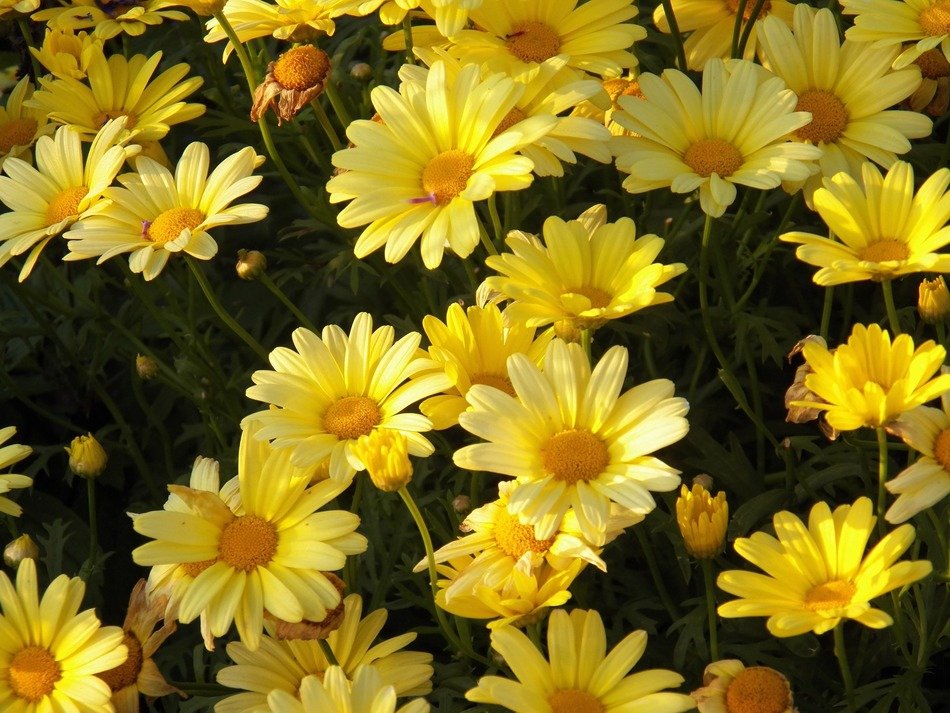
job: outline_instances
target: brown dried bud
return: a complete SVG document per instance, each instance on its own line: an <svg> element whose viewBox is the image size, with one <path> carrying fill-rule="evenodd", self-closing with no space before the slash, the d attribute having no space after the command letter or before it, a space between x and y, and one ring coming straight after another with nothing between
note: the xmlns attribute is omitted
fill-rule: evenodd
<svg viewBox="0 0 950 713"><path fill-rule="evenodd" d="M462 494L460 494L453 499L452 506L455 512L461 514L465 514L471 510L471 500L469 496Z"/></svg>
<svg viewBox="0 0 950 713"><path fill-rule="evenodd" d="M237 255L237 261L235 267L238 277L249 281L258 279L267 267L267 261L265 255L259 251L253 250L249 251L244 249L239 249Z"/></svg>
<svg viewBox="0 0 950 713"><path fill-rule="evenodd" d="M269 63L264 81L255 89L250 117L256 123L268 108L273 108L278 118L279 126L283 121L293 119L304 107L322 93L331 71L330 59L326 53L312 45L302 45L283 53L276 61Z"/></svg>
<svg viewBox="0 0 950 713"><path fill-rule="evenodd" d="M10 568L17 568L24 559L37 559L40 553L37 545L28 534L24 534L9 542L4 549L3 554L4 561Z"/></svg>
<svg viewBox="0 0 950 713"><path fill-rule="evenodd" d="M374 74L372 66L364 62L354 63L350 69L350 75L351 77L360 81L368 81Z"/></svg>

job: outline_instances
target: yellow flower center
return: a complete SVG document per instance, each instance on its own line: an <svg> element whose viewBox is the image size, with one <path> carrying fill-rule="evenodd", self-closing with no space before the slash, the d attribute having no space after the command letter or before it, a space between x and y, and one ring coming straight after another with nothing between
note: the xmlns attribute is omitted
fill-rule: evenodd
<svg viewBox="0 0 950 713"><path fill-rule="evenodd" d="M274 78L283 87L288 89L303 90L308 89L323 83L327 78L331 68L329 58L326 53L311 45L306 45L294 48L282 54L274 64L272 71Z"/></svg>
<svg viewBox="0 0 950 713"><path fill-rule="evenodd" d="M323 426L325 431L336 436L341 440L354 440L371 432L373 428L381 422L381 413L375 400L364 396L349 396L341 399L330 406L323 416Z"/></svg>
<svg viewBox="0 0 950 713"><path fill-rule="evenodd" d="M143 232L145 238L158 245L164 245L171 241L177 240L184 230L195 230L205 219L205 214L195 208L183 208L179 207L166 210L160 214L146 226Z"/></svg>
<svg viewBox="0 0 950 713"><path fill-rule="evenodd" d="M950 471L950 428L941 430L934 441L933 448L934 458L946 471Z"/></svg>
<svg viewBox="0 0 950 713"><path fill-rule="evenodd" d="M506 37L506 45L509 51L524 62L542 62L558 54L561 46L561 39L556 30L546 23L535 21L529 21L516 26Z"/></svg>
<svg viewBox="0 0 950 713"><path fill-rule="evenodd" d="M834 580L814 586L806 594L804 600L805 607L811 611L823 611L843 608L849 605L856 590L856 585L849 581Z"/></svg>
<svg viewBox="0 0 950 713"><path fill-rule="evenodd" d="M34 119L30 118L13 119L0 126L0 154L6 154L15 146L22 146L29 145L33 139L38 125Z"/></svg>
<svg viewBox="0 0 950 713"><path fill-rule="evenodd" d="M592 309L601 309L607 307L613 299L609 293L597 287L585 285L573 288L568 292L575 294L579 294L585 297L590 301Z"/></svg>
<svg viewBox="0 0 950 713"><path fill-rule="evenodd" d="M491 136L494 137L507 130L516 124L527 118L527 114L519 108L513 107L501 121Z"/></svg>
<svg viewBox="0 0 950 713"><path fill-rule="evenodd" d="M860 253L860 259L864 261L874 262L878 263L893 260L906 260L909 254L909 250L907 244L901 241L892 239L881 239L873 242L866 246Z"/></svg>
<svg viewBox="0 0 950 713"><path fill-rule="evenodd" d="M125 129L130 130L134 127L137 121L137 117L134 113L118 110L108 110L99 113L94 119L95 126L101 127L105 125L109 120L121 117L126 117Z"/></svg>
<svg viewBox="0 0 950 713"><path fill-rule="evenodd" d="M727 687L725 694L726 713L785 713L791 705L790 687L784 677L776 671L767 667L749 667L740 672Z"/></svg>
<svg viewBox="0 0 950 713"><path fill-rule="evenodd" d="M56 683L62 678L60 666L53 656L46 648L34 645L22 649L15 654L10 662L8 675L10 686L16 696L34 704L52 692Z"/></svg>
<svg viewBox="0 0 950 713"><path fill-rule="evenodd" d="M552 709L552 713L603 713L604 707L596 697L586 691L574 690L562 690L554 693L548 698L548 702Z"/></svg>
<svg viewBox="0 0 950 713"><path fill-rule="evenodd" d="M47 226L53 226L73 216L78 216L79 212L79 205L82 200L88 193L88 188L84 186L77 186L66 189L55 196L48 205L45 218Z"/></svg>
<svg viewBox="0 0 950 713"><path fill-rule="evenodd" d="M265 566L271 561L277 549L278 539L276 527L262 518L252 515L245 515L235 519L223 529L218 544L220 559L234 568L249 572L260 566Z"/></svg>
<svg viewBox="0 0 950 713"><path fill-rule="evenodd" d="M185 571L186 574L192 577L196 577L198 576L217 561L215 558L210 559L197 562L193 562L185 563L181 565Z"/></svg>
<svg viewBox="0 0 950 713"><path fill-rule="evenodd" d="M597 478L604 470L610 462L608 451L602 440L586 429L569 429L560 432L549 438L541 449L542 464L545 471L553 475L555 479L573 484L580 480L589 481Z"/></svg>
<svg viewBox="0 0 950 713"><path fill-rule="evenodd" d="M927 79L938 79L944 77L950 76L950 64L942 51L935 48L922 53L914 62L920 67L922 76Z"/></svg>
<svg viewBox="0 0 950 713"><path fill-rule="evenodd" d="M534 527L521 524L516 517L508 513L502 508L495 522L494 529L494 537L500 549L513 558L519 558L528 551L543 553L549 550L555 539L540 540L534 539Z"/></svg>
<svg viewBox="0 0 950 713"><path fill-rule="evenodd" d="M747 0L743 13L743 20L747 21L751 18L752 12L756 4L755 0ZM766 0L757 16L757 20L764 18L768 15L771 9L771 4L770 0ZM740 3L740 0L726 0L727 7L732 14L737 14Z"/></svg>
<svg viewBox="0 0 950 713"><path fill-rule="evenodd" d="M476 373L470 379L471 384L481 384L490 386L498 389L511 396L515 396L515 392L512 384L509 378L505 375L499 375L488 373Z"/></svg>
<svg viewBox="0 0 950 713"><path fill-rule="evenodd" d="M128 656L125 662L119 666L104 672L97 674L99 678L106 682L114 693L136 683L143 664L143 654L141 644L135 636L126 631L123 641L128 650Z"/></svg>
<svg viewBox="0 0 950 713"><path fill-rule="evenodd" d="M714 173L722 177L727 177L740 168L743 162L743 157L737 148L725 140L713 138L707 138L698 141L689 146L684 155L684 162L697 174L704 177L708 177Z"/></svg>
<svg viewBox="0 0 950 713"><path fill-rule="evenodd" d="M820 142L831 143L839 139L848 125L849 115L844 103L833 93L826 90L815 89L803 92L800 96L795 110L812 112L812 121L796 131L798 138L816 144Z"/></svg>
<svg viewBox="0 0 950 713"><path fill-rule="evenodd" d="M603 87L613 103L616 107L618 98L622 96L631 96L643 98L642 91L639 84L636 80L629 80L621 78L609 79L603 82Z"/></svg>
<svg viewBox="0 0 950 713"><path fill-rule="evenodd" d="M422 183L424 191L438 205L445 205L457 196L466 188L468 180L471 176L475 158L463 150L453 149L441 153L430 160L425 166L422 176Z"/></svg>
<svg viewBox="0 0 950 713"><path fill-rule="evenodd" d="M929 36L941 36L950 34L950 0L938 0L934 3L920 12L919 19L919 23L922 30Z"/></svg>

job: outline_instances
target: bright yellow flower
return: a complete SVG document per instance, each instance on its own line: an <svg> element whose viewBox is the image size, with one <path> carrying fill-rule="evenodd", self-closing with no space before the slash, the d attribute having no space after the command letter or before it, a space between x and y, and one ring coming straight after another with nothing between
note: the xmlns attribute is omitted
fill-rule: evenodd
<svg viewBox="0 0 950 713"><path fill-rule="evenodd" d="M182 510L161 510L133 516L134 530L154 540L133 550L133 560L140 565L190 565L194 577L178 604L178 619L186 624L206 612L211 635L223 636L235 622L242 641L252 650L258 648L263 630L264 611L286 622L321 621L340 601L340 593L323 573L342 569L347 556L362 553L367 547L366 538L354 531L360 521L358 515L338 510L317 512L344 489L346 484L329 479L309 488L310 473L291 465L287 451L276 451L256 437L257 423L248 424L242 436L238 462L238 502L227 503L214 493L171 484L168 489L186 504Z"/></svg>
<svg viewBox="0 0 950 713"><path fill-rule="evenodd" d="M93 35L106 41L123 33L131 36L140 36L151 26L159 25L165 20L188 21L188 15L180 11L166 9L180 4L174 0L135 0L131 2L102 2L98 0L70 0L67 4L42 10L33 14L31 19L36 22L47 22L50 29L63 29L74 30L94 28Z"/></svg>
<svg viewBox="0 0 950 713"><path fill-rule="evenodd" d="M5 106L0 106L0 169L8 158L18 157L29 163L32 159L30 149L39 138L52 132L55 126L49 123L46 111L25 106L23 102L33 94L33 88L28 75L17 82L8 95Z"/></svg>
<svg viewBox="0 0 950 713"><path fill-rule="evenodd" d="M711 59L704 67L701 93L688 76L678 70L666 69L660 77L646 72L638 77L642 97L622 96L617 99L623 110L613 113L613 120L634 134L614 138L618 169L630 174L622 184L631 194L667 187L675 193L691 193L699 188L701 210L713 217L720 217L736 198L736 184L759 189L773 189L785 181L804 181L815 169L812 161L822 156L820 147L787 141L787 136L812 120L807 112L796 111L797 97L782 80L748 61Z"/></svg>
<svg viewBox="0 0 950 713"><path fill-rule="evenodd" d="M9 473L0 473L0 513L16 516L22 514L22 507L18 504L3 495L15 489L30 487L33 482L32 478L21 474ZM31 447L13 443L3 446L16 432L16 427L9 426L0 429L0 470L4 470L28 457L33 452Z"/></svg>
<svg viewBox="0 0 950 713"><path fill-rule="evenodd" d="M722 550L727 528L729 511L724 492L719 492L714 498L701 484L694 484L691 489L681 485L681 493L676 502L676 519L687 551L690 555L699 559L709 559L714 557Z"/></svg>
<svg viewBox="0 0 950 713"><path fill-rule="evenodd" d="M104 39L92 36L85 32L75 33L70 29L47 29L41 48L30 47L31 53L49 72L58 77L70 77L82 81L87 75L88 67L94 56L103 54Z"/></svg>
<svg viewBox="0 0 950 713"><path fill-rule="evenodd" d="M311 675L302 680L298 698L282 689L275 689L266 697L270 713L429 713L429 704L422 699L416 699L396 709L396 695L392 686L384 684L378 672L373 666L361 666L350 682L342 668L338 666L330 666L322 677Z"/></svg>
<svg viewBox="0 0 950 713"><path fill-rule="evenodd" d="M830 178L841 171L858 177L863 161L872 160L888 168L911 147L909 139L928 136L932 129L932 120L914 111L897 111L890 108L909 98L920 84L920 71L913 67L896 71L889 68L898 50L845 40L840 43L834 15L827 9L814 10L806 5L798 5L795 9L793 30L775 18L766 19L759 27L760 42L770 70L785 81L798 96L796 110L811 112L813 120L797 130L791 139L819 146L823 150L818 162L820 171L804 181L805 198L810 206L814 190L820 187L822 177ZM801 182L794 181L785 186L790 192L802 186Z"/></svg>
<svg viewBox="0 0 950 713"><path fill-rule="evenodd" d="M40 0L0 0L0 18L17 13L24 14L28 14L39 8Z"/></svg>
<svg viewBox="0 0 950 713"><path fill-rule="evenodd" d="M931 324L947 321L950 317L950 293L943 275L939 275L931 280L925 279L921 281L918 291L918 313L924 322Z"/></svg>
<svg viewBox="0 0 950 713"><path fill-rule="evenodd" d="M796 713L793 703L793 697L788 680L784 675L772 668L763 666L746 667L740 660L721 660L709 664L704 671L702 687L691 694L696 702L699 713Z"/></svg>
<svg viewBox="0 0 950 713"><path fill-rule="evenodd" d="M854 15L854 25L846 31L846 38L856 41L872 42L879 46L898 46L906 42L914 43L896 58L894 64L896 68L907 66L928 50L938 48L950 61L950 0L841 0L843 15Z"/></svg>
<svg viewBox="0 0 950 713"><path fill-rule="evenodd" d="M689 34L684 44L688 68L700 72L710 58L724 59L731 56L731 48L739 0L671 0L671 6L680 32ZM749 36L745 49L744 58L750 60L756 56L756 31L767 16L776 18L787 26L791 24L794 5L786 0L766 0L756 18L755 28ZM660 31L666 33L671 32L663 5L658 3L653 15L654 22ZM750 0L745 4L743 30L755 6L755 0Z"/></svg>
<svg viewBox="0 0 950 713"><path fill-rule="evenodd" d="M717 581L719 588L740 598L722 604L718 609L719 616L729 618L768 616L767 629L776 637L796 636L810 631L819 634L829 631L843 619L853 619L871 628L883 628L893 623L890 615L869 605L872 599L925 577L933 568L928 560L896 562L914 541L915 533L913 526L904 525L887 534L865 557L865 549L876 520L870 499L861 496L853 505L841 505L832 513L827 503L819 502L811 509L807 528L798 517L787 511L778 512L772 519L777 538L759 531L748 538L737 538L735 551L767 574L734 570L722 572Z"/></svg>
<svg viewBox="0 0 950 713"><path fill-rule="evenodd" d="M547 626L547 659L525 634L510 626L495 628L491 634L492 648L502 656L517 680L493 676L481 677L476 687L466 692L466 698L473 702L495 704L516 712L575 713L621 713L625 711L648 711L652 713L676 713L693 709L695 705L690 696L664 690L681 685L684 679L680 674L665 669L653 669L628 675L646 650L647 634L641 630L629 634L608 652L604 625L597 611L574 610L569 614L562 609L551 613Z"/></svg>
<svg viewBox="0 0 950 713"><path fill-rule="evenodd" d="M15 588L5 572L0 572L0 645L4 654L0 666L0 698L5 710L20 713L45 713L49 711L111 711L111 689L97 674L120 665L126 660L128 652L123 643L123 631L117 626L102 627L93 609L78 611L84 597L85 585L81 579L59 575L39 597L36 566L32 558L21 561L17 570Z"/></svg>
<svg viewBox="0 0 950 713"><path fill-rule="evenodd" d="M65 450L69 456L69 466L71 471L82 478L93 479L101 475L108 462L108 456L98 440L90 433L84 436L80 435L74 438Z"/></svg>
<svg viewBox="0 0 950 713"><path fill-rule="evenodd" d="M510 495L509 509L524 524L534 525L536 539L545 540L554 535L568 509L572 507L581 531L591 544L600 545L605 541L611 501L642 516L656 507L651 491L667 492L679 486L678 471L649 454L681 439L688 431L686 399L674 397L672 381L657 379L620 393L627 371L627 350L619 346L611 347L593 369L581 346L556 340L549 344L541 370L526 355L516 354L508 359L508 368L516 398L487 385L473 385L466 397L473 408L459 416L460 426L488 442L463 447L454 454L455 465L471 470L492 472L517 478L518 486Z"/></svg>
<svg viewBox="0 0 950 713"><path fill-rule="evenodd" d="M342 625L325 639L346 676L352 681L360 668L370 664L377 670L384 686L393 686L397 696L425 695L431 691L432 655L427 653L400 650L416 639L415 631L377 642L376 638L386 623L388 611L378 608L362 619L362 598L353 593L343 600L345 612ZM296 696L307 676L323 677L330 667L317 640L280 640L265 634L259 648L253 651L241 642L228 643L227 653L236 664L221 669L217 675L218 683L243 692L225 698L215 705L215 713L245 713L265 706L268 694L277 689Z"/></svg>
<svg viewBox="0 0 950 713"><path fill-rule="evenodd" d="M864 280L889 280L901 275L922 272L950 272L950 255L940 251L950 242L950 190L950 169L944 168L933 173L915 194L913 168L906 162L896 162L884 178L872 163L863 164L860 183L848 173L839 173L813 194L815 208L833 233L832 237L797 231L782 234L781 240L802 245L796 249L796 256L805 263L819 267L813 278L815 283L826 286Z"/></svg>
<svg viewBox="0 0 950 713"><path fill-rule="evenodd" d="M385 429L374 429L367 435L361 436L353 447L353 455L363 463L374 485L379 489L386 492L394 492L405 486L411 480L413 469L408 454L408 443L404 435L397 430Z"/></svg>
<svg viewBox="0 0 950 713"><path fill-rule="evenodd" d="M97 265L117 255L130 253L129 264L132 271L151 281L163 270L170 256L181 252L203 260L210 260L217 253L217 244L207 232L219 226L247 224L265 219L268 209L265 205L254 203L230 205L233 201L255 188L263 178L252 173L264 160L249 146L225 158L209 175L210 151L204 143L196 142L187 146L173 173L151 158L140 156L133 162L137 172L118 176L122 187L108 188L103 194L110 202L93 216L83 220L66 234L70 251L63 260L72 261L97 257Z"/></svg>
<svg viewBox="0 0 950 713"><path fill-rule="evenodd" d="M433 63L424 85L403 81L399 92L380 85L370 95L382 121L356 120L346 129L353 146L333 154L333 165L345 170L327 183L331 203L350 202L337 216L338 223L347 229L366 225L353 250L361 258L385 246L385 260L395 263L402 259L419 239L424 264L431 269L440 265L446 246L460 257L468 257L479 242L479 222L473 205L498 191L519 190L531 185L533 163L516 151L547 133L558 120L550 115L532 117L504 131L502 123L524 91L524 86L498 74L482 80L479 65L465 65L454 80L443 62Z"/></svg>
<svg viewBox="0 0 950 713"><path fill-rule="evenodd" d="M638 237L634 221L625 217L614 223L606 223L606 209L601 205L584 212L577 220L565 221L555 216L547 218L543 225L543 243L533 236L517 231L510 233L506 241L511 252L486 258L486 266L501 274L486 278L485 286L511 301L504 312L511 322L537 327L554 324L559 333L599 327L609 320L624 317L647 307L672 301L672 294L656 291L658 287L686 270L682 262L666 265L654 261L666 242L652 233Z"/></svg>
<svg viewBox="0 0 950 713"><path fill-rule="evenodd" d="M902 414L935 398L950 390L950 373L933 378L944 362L945 349L929 339L915 349L912 338L904 333L892 341L889 333L875 324L867 326L856 323L846 344L840 345L832 352L816 341L807 341L801 350L812 371L805 378L805 386L819 398L815 401L795 401L791 405L809 407L826 412L827 423L841 431L853 430L864 426L877 427L885 426Z"/></svg>

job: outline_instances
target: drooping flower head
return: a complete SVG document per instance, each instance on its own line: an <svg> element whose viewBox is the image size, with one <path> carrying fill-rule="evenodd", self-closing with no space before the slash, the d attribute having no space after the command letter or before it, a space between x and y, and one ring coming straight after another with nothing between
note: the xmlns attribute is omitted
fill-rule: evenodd
<svg viewBox="0 0 950 713"><path fill-rule="evenodd" d="M871 607L870 600L918 580L930 573L933 564L926 560L896 562L914 541L915 533L913 526L904 525L890 532L865 556L865 550L876 520L869 497L861 497L852 505L841 505L832 512L827 503L820 502L811 508L807 526L792 513L783 510L773 517L776 538L761 531L735 541L736 552L763 570L765 574L734 570L722 572L717 581L719 588L738 597L719 606L718 615L728 618L766 616L768 631L776 637L796 636L809 631L819 634L829 631L843 619L853 619L874 629L891 625L893 619L886 612Z"/></svg>

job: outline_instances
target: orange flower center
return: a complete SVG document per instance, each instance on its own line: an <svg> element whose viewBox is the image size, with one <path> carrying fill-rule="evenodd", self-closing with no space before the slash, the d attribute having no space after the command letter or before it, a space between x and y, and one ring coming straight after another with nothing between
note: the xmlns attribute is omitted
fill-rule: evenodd
<svg viewBox="0 0 950 713"><path fill-rule="evenodd" d="M517 559L529 551L540 553L548 552L555 539L540 540L534 539L534 527L521 524L516 517L502 509L497 518L494 527L494 537L499 547L508 555Z"/></svg>
<svg viewBox="0 0 950 713"><path fill-rule="evenodd" d="M727 177L740 168L743 162L743 157L737 148L725 140L713 138L707 138L698 141L689 146L684 155L684 162L697 174L704 177L708 177L714 173L722 177Z"/></svg>
<svg viewBox="0 0 950 713"><path fill-rule="evenodd" d="M791 695L789 686L784 676L773 669L766 667L752 667L742 670L726 688L725 699L727 713L785 713L791 705Z"/></svg>
<svg viewBox="0 0 950 713"><path fill-rule="evenodd" d="M505 375L499 375L488 373L477 373L472 376L470 380L472 384L481 384L490 386L498 389L511 396L515 396L515 392L512 384L509 378Z"/></svg>
<svg viewBox="0 0 950 713"><path fill-rule="evenodd" d="M937 79L950 76L950 63L942 52L938 49L934 48L922 53L914 62L920 67L922 75L925 79Z"/></svg>
<svg viewBox="0 0 950 713"><path fill-rule="evenodd" d="M519 108L515 107L508 112L508 113L501 121L491 136L494 137L507 130L516 124L527 118L527 114Z"/></svg>
<svg viewBox="0 0 950 713"><path fill-rule="evenodd" d="M13 119L0 126L0 154L6 154L15 146L23 146L28 145L33 141L38 124L33 118L20 118Z"/></svg>
<svg viewBox="0 0 950 713"><path fill-rule="evenodd" d="M422 183L425 193L430 196L437 205L445 205L457 196L466 188L468 180L471 176L475 158L463 150L453 149L441 153L430 160L426 165L422 174Z"/></svg>
<svg viewBox="0 0 950 713"><path fill-rule="evenodd" d="M860 253L860 259L864 261L874 262L878 263L886 261L897 260L906 260L909 255L909 250L907 244L901 241L892 239L881 239L873 242L866 246Z"/></svg>
<svg viewBox="0 0 950 713"><path fill-rule="evenodd" d="M198 576L217 561L217 560L213 558L207 560L185 563L181 565L184 569L186 574L192 577L196 577Z"/></svg>
<svg viewBox="0 0 950 713"><path fill-rule="evenodd" d="M822 611L838 609L849 606L856 589L856 585L849 581L833 580L828 582L814 586L806 594L804 600L805 607L811 611Z"/></svg>
<svg viewBox="0 0 950 713"><path fill-rule="evenodd" d="M158 245L164 245L171 241L177 240L184 230L192 231L200 225L205 219L205 214L196 209L179 207L166 210L157 216L144 230L144 237Z"/></svg>
<svg viewBox="0 0 950 713"><path fill-rule="evenodd" d="M560 690L549 696L548 701L553 713L603 713L604 707L596 697L586 691L574 690Z"/></svg>
<svg viewBox="0 0 950 713"><path fill-rule="evenodd" d="M613 103L616 107L618 98L622 96L631 96L643 98L643 94L637 81L620 78L609 79L603 82L603 87Z"/></svg>
<svg viewBox="0 0 950 713"><path fill-rule="evenodd" d="M743 13L743 20L747 21L751 18L752 12L756 4L755 0L747 0ZM759 12L757 16L757 20L765 18L769 13L771 9L771 4L770 0L766 0ZM727 6L732 14L737 14L741 0L726 0Z"/></svg>
<svg viewBox="0 0 950 713"><path fill-rule="evenodd" d="M262 518L252 515L245 515L235 519L223 529L218 543L220 559L234 568L249 572L260 566L265 566L271 561L277 549L278 539L276 527Z"/></svg>
<svg viewBox="0 0 950 713"><path fill-rule="evenodd" d="M933 447L934 458L946 471L950 471L950 428L945 428L937 436L934 442Z"/></svg>
<svg viewBox="0 0 950 713"><path fill-rule="evenodd" d="M849 115L844 103L833 93L826 90L814 89L803 92L800 96L795 111L806 111L812 113L812 121L796 131L798 138L816 144L820 142L831 143L839 139L848 125Z"/></svg>
<svg viewBox="0 0 950 713"><path fill-rule="evenodd" d="M919 23L922 30L929 36L941 36L950 34L950 0L939 0L922 11L919 16Z"/></svg>
<svg viewBox="0 0 950 713"><path fill-rule="evenodd" d="M55 196L48 205L45 218L47 226L51 226L56 225L62 221L79 214L79 205L82 200L88 193L88 188L84 186L77 186L66 189Z"/></svg>
<svg viewBox="0 0 950 713"><path fill-rule="evenodd" d="M326 53L311 45L307 45L294 48L282 54L274 64L272 71L273 77L285 89L305 90L321 84L328 78L331 67L329 58Z"/></svg>
<svg viewBox="0 0 950 713"><path fill-rule="evenodd" d="M99 113L94 119L95 126L101 127L105 125L109 120L121 117L126 117L125 129L130 130L134 127L137 121L137 117L134 113L118 110L108 110Z"/></svg>
<svg viewBox="0 0 950 713"><path fill-rule="evenodd" d="M604 470L610 462L608 451L602 440L586 429L569 429L560 432L549 438L541 449L541 457L544 470L558 480L573 484L580 480L589 481L597 478Z"/></svg>
<svg viewBox="0 0 950 713"><path fill-rule="evenodd" d="M592 309L601 309L607 307L613 299L609 293L599 288L585 285L570 289L570 293L583 295L590 301Z"/></svg>
<svg viewBox="0 0 950 713"><path fill-rule="evenodd" d="M125 662L119 666L104 672L97 674L99 678L105 681L114 693L136 683L143 664L143 654L141 644L135 636L126 630L123 642L128 650L128 656Z"/></svg>
<svg viewBox="0 0 950 713"><path fill-rule="evenodd" d="M323 426L325 431L336 436L341 440L354 440L371 432L373 428L381 422L381 413L375 400L364 396L349 396L341 399L330 406L323 416Z"/></svg>
<svg viewBox="0 0 950 713"><path fill-rule="evenodd" d="M561 46L561 38L554 28L545 23L537 21L527 21L513 28L511 33L506 36L506 45L509 51L524 62L542 62L558 54Z"/></svg>
<svg viewBox="0 0 950 713"><path fill-rule="evenodd" d="M8 673L10 687L15 695L31 703L35 703L51 693L56 683L62 678L60 666L53 656L46 648L34 645L22 649L15 654L10 663Z"/></svg>

